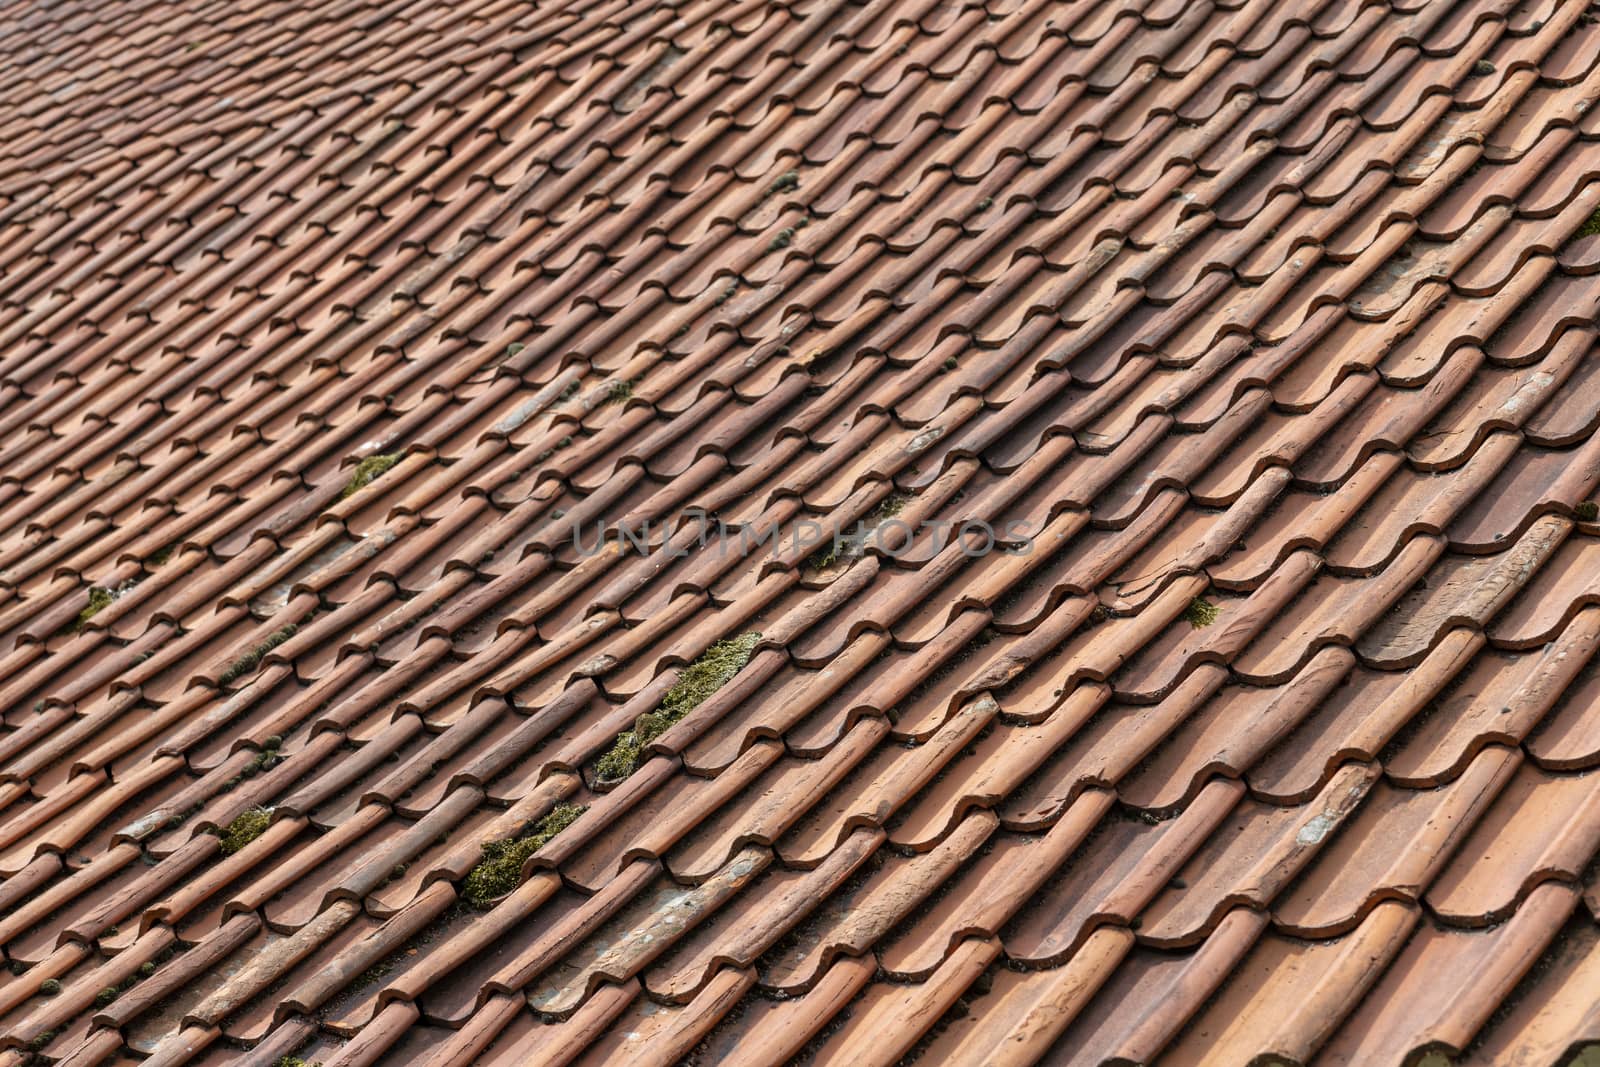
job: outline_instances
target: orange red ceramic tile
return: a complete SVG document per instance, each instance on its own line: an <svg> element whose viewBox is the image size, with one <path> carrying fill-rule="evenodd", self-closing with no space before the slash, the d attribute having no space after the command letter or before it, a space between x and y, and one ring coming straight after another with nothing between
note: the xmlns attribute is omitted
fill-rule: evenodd
<svg viewBox="0 0 1600 1067"><path fill-rule="evenodd" d="M1600 438L1600 7L1581 0L461 0L0 2L0 952L0 1064L984 1064L1567 1064L1600 1039L1592 996L1600 931Z"/></svg>

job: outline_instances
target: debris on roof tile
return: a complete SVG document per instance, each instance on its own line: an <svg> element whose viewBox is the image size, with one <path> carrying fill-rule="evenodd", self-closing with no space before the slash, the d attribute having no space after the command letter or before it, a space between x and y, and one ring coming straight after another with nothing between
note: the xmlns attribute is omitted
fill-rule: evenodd
<svg viewBox="0 0 1600 1067"><path fill-rule="evenodd" d="M367 456L356 464L341 495L343 497L351 496L391 469L401 458L399 452Z"/></svg>
<svg viewBox="0 0 1600 1067"><path fill-rule="evenodd" d="M238 852L257 838L265 831L271 820L271 813L261 808L251 808L237 816L221 833L221 851L228 856Z"/></svg>
<svg viewBox="0 0 1600 1067"><path fill-rule="evenodd" d="M620 733L612 746L595 763L595 775L600 781L617 782L634 772L644 754L645 747L682 719L736 676L749 661L761 636L760 632L750 632L714 644L692 663L682 669L656 709L640 715L630 728Z"/></svg>
<svg viewBox="0 0 1600 1067"><path fill-rule="evenodd" d="M1600 10L1582 0L995 0L341 3L0 4L0 663L0 1063L585 1064L1586 1063L1598 1054L1600 679Z"/></svg>

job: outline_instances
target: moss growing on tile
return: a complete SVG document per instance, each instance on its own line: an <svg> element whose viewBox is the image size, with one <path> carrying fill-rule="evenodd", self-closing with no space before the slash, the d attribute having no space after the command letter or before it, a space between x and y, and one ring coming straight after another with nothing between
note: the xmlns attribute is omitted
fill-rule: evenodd
<svg viewBox="0 0 1600 1067"><path fill-rule="evenodd" d="M814 571L820 571L825 570L836 562L839 554L839 545L837 537L829 540L829 544L811 555L807 561L807 566Z"/></svg>
<svg viewBox="0 0 1600 1067"><path fill-rule="evenodd" d="M610 382L607 391L606 402L614 404L624 403L632 397L634 392L635 380L631 379L620 379Z"/></svg>
<svg viewBox="0 0 1600 1067"><path fill-rule="evenodd" d="M265 655L294 636L298 631L296 624L288 624L272 634L237 658L219 676L218 685L229 684L255 668Z"/></svg>
<svg viewBox="0 0 1600 1067"><path fill-rule="evenodd" d="M611 749L601 756L595 765L595 776L602 781L612 782L624 780L636 769L643 753L644 746L671 725L657 711L641 715L633 728L618 735Z"/></svg>
<svg viewBox="0 0 1600 1067"><path fill-rule="evenodd" d="M714 644L695 661L682 670L676 683L670 688L657 709L639 716L633 728L620 734L612 747L595 764L595 775L600 781L615 782L627 778L637 767L647 745L703 702L735 676L749 661L762 634L752 631Z"/></svg>
<svg viewBox="0 0 1600 1067"><path fill-rule="evenodd" d="M243 811L219 834L224 855L232 855L240 851L266 831L271 819L270 813L262 808L256 807Z"/></svg>
<svg viewBox="0 0 1600 1067"><path fill-rule="evenodd" d="M1589 216L1579 230L1577 236L1582 237L1596 234L1600 234L1600 209L1598 209Z"/></svg>
<svg viewBox="0 0 1600 1067"><path fill-rule="evenodd" d="M61 981L53 978L46 979L40 984L39 991L41 995L50 996L58 995L62 989Z"/></svg>
<svg viewBox="0 0 1600 1067"><path fill-rule="evenodd" d="M1207 627L1215 621L1219 614L1219 608L1215 605L1201 597L1195 597L1187 606L1184 613L1185 620L1195 629Z"/></svg>
<svg viewBox="0 0 1600 1067"><path fill-rule="evenodd" d="M909 497L899 493L892 493L880 503L877 513L880 521L897 516L902 512L909 501Z"/></svg>
<svg viewBox="0 0 1600 1067"><path fill-rule="evenodd" d="M276 1063L276 1067L322 1067L321 1061L308 1061L302 1057L291 1055L283 1055Z"/></svg>
<svg viewBox="0 0 1600 1067"><path fill-rule="evenodd" d="M768 251L779 251L787 247L791 244L796 232L793 227L787 227L780 230L769 242Z"/></svg>
<svg viewBox="0 0 1600 1067"><path fill-rule="evenodd" d="M366 486L380 477L397 464L403 456L397 452L369 456L361 460L356 466L341 495L341 499L349 498Z"/></svg>
<svg viewBox="0 0 1600 1067"><path fill-rule="evenodd" d="M110 590L101 586L91 586L88 592L88 603L79 613L74 627L75 631L81 631L87 622L103 609L115 601L115 594Z"/></svg>
<svg viewBox="0 0 1600 1067"><path fill-rule="evenodd" d="M1587 500L1578 504L1575 509L1575 515L1580 521L1589 522L1595 521L1600 515L1600 505L1593 501Z"/></svg>
<svg viewBox="0 0 1600 1067"><path fill-rule="evenodd" d="M47 1046L55 1037L57 1033L53 1030L48 1030L41 1033L31 1040L28 1044L29 1049L36 1052L41 1050Z"/></svg>
<svg viewBox="0 0 1600 1067"><path fill-rule="evenodd" d="M116 1000L120 992L116 986L108 986L101 989L96 995L94 1002L96 1007L104 1007Z"/></svg>
<svg viewBox="0 0 1600 1067"><path fill-rule="evenodd" d="M276 747L270 746L258 753L241 770L241 774L245 777L253 777L257 774L273 769L283 758Z"/></svg>
<svg viewBox="0 0 1600 1067"><path fill-rule="evenodd" d="M789 191L798 187L800 183L800 177L797 170L789 170L780 175L769 188L769 195Z"/></svg>
<svg viewBox="0 0 1600 1067"><path fill-rule="evenodd" d="M911 500L910 496L892 491L857 527L857 533L846 537L842 530L808 558L805 565L816 571L822 571L842 558L859 559L870 538L863 531L876 529L889 520L899 515Z"/></svg>
<svg viewBox="0 0 1600 1067"><path fill-rule="evenodd" d="M463 896L476 908L487 908L497 899L514 890L519 883L522 866L525 861L569 826L587 809L582 806L561 803L548 813L527 836L499 841L484 842L482 846L483 858L469 873L464 884Z"/></svg>

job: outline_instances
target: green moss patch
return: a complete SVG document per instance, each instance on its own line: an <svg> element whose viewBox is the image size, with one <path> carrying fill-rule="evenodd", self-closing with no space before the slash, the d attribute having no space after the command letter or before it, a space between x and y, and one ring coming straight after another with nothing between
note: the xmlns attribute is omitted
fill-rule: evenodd
<svg viewBox="0 0 1600 1067"><path fill-rule="evenodd" d="M845 537L842 533L834 536L806 560L806 566L815 571L822 571L833 565L843 556L853 559L859 557L868 539L865 535ZM864 518L863 523L857 525L857 530L875 530L885 522L899 515L911 500L908 495L892 492L881 501L875 510Z"/></svg>
<svg viewBox="0 0 1600 1067"><path fill-rule="evenodd" d="M1590 215L1579 230L1576 236L1580 237L1592 235L1596 234L1600 234L1600 209L1598 209Z"/></svg>
<svg viewBox="0 0 1600 1067"><path fill-rule="evenodd" d="M525 861L574 822L587 808L563 803L557 806L540 821L529 834L523 837L482 843L483 860L469 872L464 885L464 898L475 907L486 908L495 900L514 890L519 883L521 870Z"/></svg>
<svg viewBox="0 0 1600 1067"><path fill-rule="evenodd" d="M398 463L402 457L400 452L368 456L361 460L356 466L341 495L341 499L348 498L384 474Z"/></svg>
<svg viewBox="0 0 1600 1067"><path fill-rule="evenodd" d="M247 810L235 818L220 834L222 850L225 855L232 855L240 851L266 831L271 819L270 813L263 808L255 807Z"/></svg>
<svg viewBox="0 0 1600 1067"><path fill-rule="evenodd" d="M815 571L825 570L836 562L838 558L838 538L831 538L828 546L812 554L807 561L808 567Z"/></svg>
<svg viewBox="0 0 1600 1067"><path fill-rule="evenodd" d="M1575 509L1575 515L1580 521L1589 522L1595 521L1600 515L1600 505L1590 499L1578 504Z"/></svg>
<svg viewBox="0 0 1600 1067"><path fill-rule="evenodd" d="M218 680L220 686L228 684L254 669L265 655L294 636L299 628L293 624L288 624L265 639L235 659L222 673Z"/></svg>
<svg viewBox="0 0 1600 1067"><path fill-rule="evenodd" d="M88 592L88 603L78 614L75 626L75 630L81 631L85 624L99 612L115 601L115 595L111 590L101 586L91 586Z"/></svg>
<svg viewBox="0 0 1600 1067"><path fill-rule="evenodd" d="M270 770L282 761L283 757L280 751L282 740L274 734L263 741L263 749L254 756L252 760L241 769L241 777L249 778ZM225 784L224 791L228 791L239 785L240 778L234 778Z"/></svg>
<svg viewBox="0 0 1600 1067"><path fill-rule="evenodd" d="M753 631L714 644L693 663L683 669L657 709L639 716L633 729L619 734L612 748L595 763L595 775L602 781L614 782L625 779L637 768L645 747L728 682L748 663L762 634Z"/></svg>
<svg viewBox="0 0 1600 1067"><path fill-rule="evenodd" d="M1204 628L1214 623L1221 610L1215 605L1203 598L1196 597L1187 606L1184 613L1185 620L1195 629Z"/></svg>
<svg viewBox="0 0 1600 1067"><path fill-rule="evenodd" d="M612 381L607 387L606 403L619 404L624 403L632 397L634 392L635 381L631 379L621 379Z"/></svg>

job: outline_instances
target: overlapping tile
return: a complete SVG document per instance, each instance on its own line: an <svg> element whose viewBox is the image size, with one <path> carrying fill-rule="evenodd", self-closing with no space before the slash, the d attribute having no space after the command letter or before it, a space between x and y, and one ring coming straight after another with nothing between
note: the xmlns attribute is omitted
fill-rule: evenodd
<svg viewBox="0 0 1600 1067"><path fill-rule="evenodd" d="M1597 928L1593 904L1596 628L1594 327L1600 176L1586 161L1600 88L1600 23L1584 3L1113 0L1085 3L699 3L215 5L11 5L0 11L0 131L0 947L0 1057L51 1062L786 1062L1400 1062L1426 1048L1485 1063L1551 1063L1600 1038L1581 990ZM702 657L744 634L747 659L687 703ZM493 871L483 844L538 837Z"/></svg>

